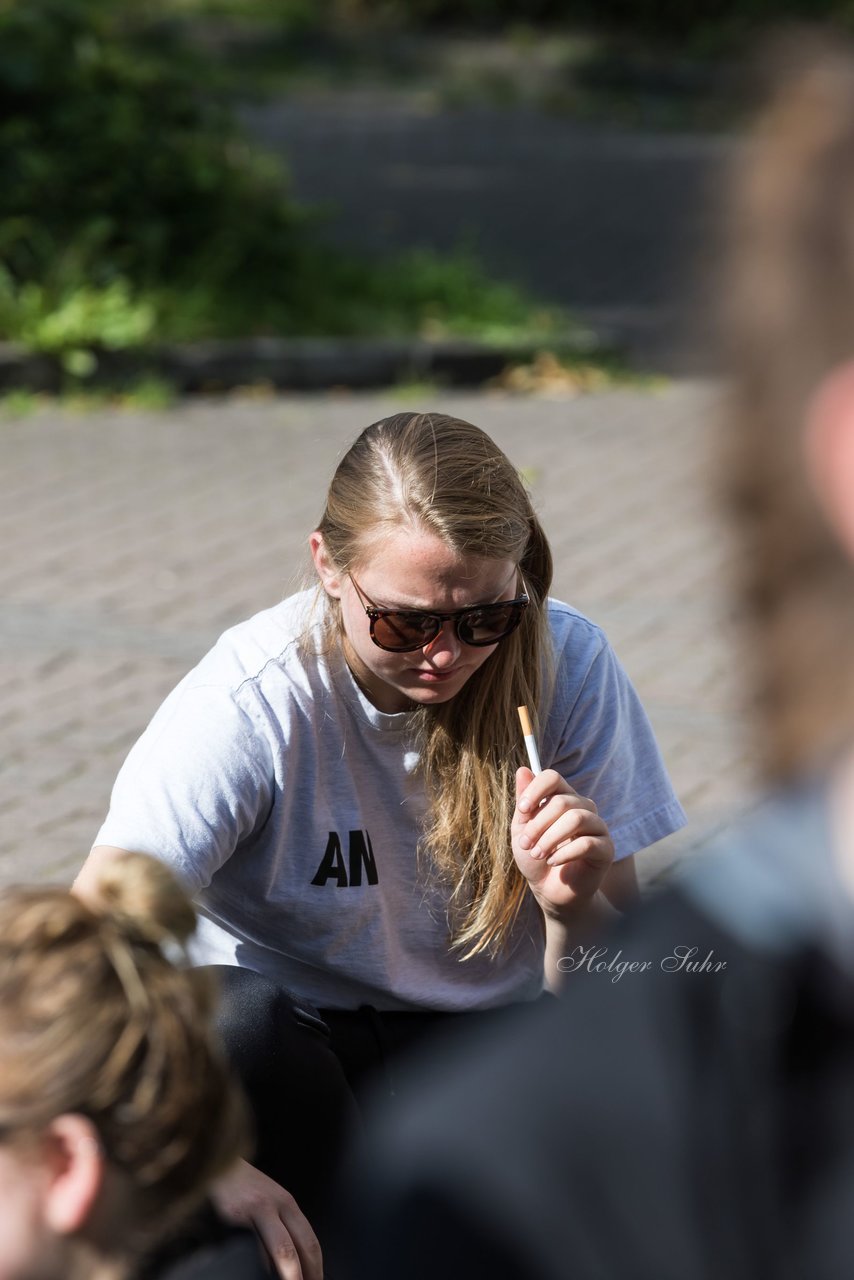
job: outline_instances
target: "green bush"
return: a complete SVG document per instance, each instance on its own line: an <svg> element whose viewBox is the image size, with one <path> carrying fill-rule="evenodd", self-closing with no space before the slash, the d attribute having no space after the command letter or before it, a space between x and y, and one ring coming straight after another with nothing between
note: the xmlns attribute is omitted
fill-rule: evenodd
<svg viewBox="0 0 854 1280"><path fill-rule="evenodd" d="M57 355L75 377L95 371L97 349L136 346L155 340L284 334L477 333L486 337L552 323L516 290L491 282L469 256L409 255L392 263L371 264L322 247L305 212L292 203L279 162L253 150L215 98L205 66L180 41L177 27L152 0L0 0L0 336ZM276 9L284 16L288 0L277 0Z"/></svg>
<svg viewBox="0 0 854 1280"><path fill-rule="evenodd" d="M417 334L425 337L468 336L496 342L524 337L533 339L571 328L560 308L548 309L516 287L490 279L475 257L464 250L444 257L427 250L415 250L373 263L325 250L321 254L304 256L301 263L302 279L297 282L297 293L301 300L298 330L306 334L381 335ZM315 287L322 278L324 289Z"/></svg>
<svg viewBox="0 0 854 1280"><path fill-rule="evenodd" d="M210 329L251 332L274 324L305 233L305 217L290 200L281 167L253 152L222 109L196 88L200 66L163 27L151 23L151 6L96 0L7 0L0 8L0 258L5 272L0 283L0 314L6 327L14 317L32 327L36 313L50 307L74 312L83 328L99 311L114 316L127 304L129 339L140 337L139 307L154 308L158 323L165 318L169 298L203 290Z"/></svg>

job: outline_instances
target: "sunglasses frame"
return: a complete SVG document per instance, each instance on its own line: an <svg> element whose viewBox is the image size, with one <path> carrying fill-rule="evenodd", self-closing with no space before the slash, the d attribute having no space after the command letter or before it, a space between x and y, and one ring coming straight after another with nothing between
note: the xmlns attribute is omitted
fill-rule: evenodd
<svg viewBox="0 0 854 1280"><path fill-rule="evenodd" d="M348 574L362 606L370 621L370 638L377 647L386 652L401 653L415 652L433 643L441 633L444 622L453 621L457 638L461 643L474 647L487 647L500 643L517 629L530 602L527 592L510 600L493 602L489 604L470 606L450 612L439 612L416 609L387 609L378 606L367 597L351 574ZM379 619L413 614L419 617L437 620L437 626L434 634L414 644L399 647L386 645L376 638L375 625ZM460 624L465 622L466 615L512 606L516 608L516 617L511 627L495 639L480 641L467 640L460 632Z"/></svg>

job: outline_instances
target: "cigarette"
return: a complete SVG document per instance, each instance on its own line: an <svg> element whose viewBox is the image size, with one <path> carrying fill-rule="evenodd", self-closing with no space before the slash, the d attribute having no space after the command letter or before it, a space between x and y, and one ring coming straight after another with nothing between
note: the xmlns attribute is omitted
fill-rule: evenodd
<svg viewBox="0 0 854 1280"><path fill-rule="evenodd" d="M534 735L528 708L524 705L517 708L522 727L525 745L531 770L536 775L543 772Z"/></svg>

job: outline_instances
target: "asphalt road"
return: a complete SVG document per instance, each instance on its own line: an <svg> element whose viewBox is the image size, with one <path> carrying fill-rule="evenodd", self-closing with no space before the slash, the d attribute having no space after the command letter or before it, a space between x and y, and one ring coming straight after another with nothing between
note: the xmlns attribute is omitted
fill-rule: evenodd
<svg viewBox="0 0 854 1280"><path fill-rule="evenodd" d="M708 279L714 275L722 180L734 146L731 138L697 134L645 134L577 124L564 117L523 109L476 108L433 110L398 95L342 94L298 98L244 109L243 116L253 135L288 162L296 196L324 210L325 232L335 243L372 255L421 245L444 251L470 245L495 276L524 285L543 298L570 307L596 327L625 341L637 363L672 372L704 375L716 367L710 335Z"/></svg>

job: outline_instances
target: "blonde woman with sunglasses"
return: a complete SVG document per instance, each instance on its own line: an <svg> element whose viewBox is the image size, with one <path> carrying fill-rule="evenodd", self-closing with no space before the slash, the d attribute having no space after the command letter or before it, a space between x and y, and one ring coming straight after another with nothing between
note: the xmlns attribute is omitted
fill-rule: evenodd
<svg viewBox="0 0 854 1280"><path fill-rule="evenodd" d="M226 1037L247 1046L246 1022L268 1034L273 998L281 1025L281 988L296 994L305 1021L318 1009L349 1084L371 1075L429 1030L535 998L557 984L560 957L637 894L633 855L684 823L641 705L600 628L570 607L547 598L553 570L549 545L516 469L488 436L469 423L440 414L399 413L366 429L339 463L310 546L319 584L231 630L165 701L118 775L109 814L78 883L118 848L144 849L169 862L193 893L200 913L198 962L227 966L240 990L227 1016ZM544 770L535 776L527 766L516 709L524 703L534 715ZM290 1092L259 1081L258 1053L244 1073L251 1096ZM287 1233L287 1223L258 1223L269 1243ZM315 1216L323 1210L316 1187L304 1192ZM235 1215L252 1216L238 1193L229 1204Z"/></svg>

